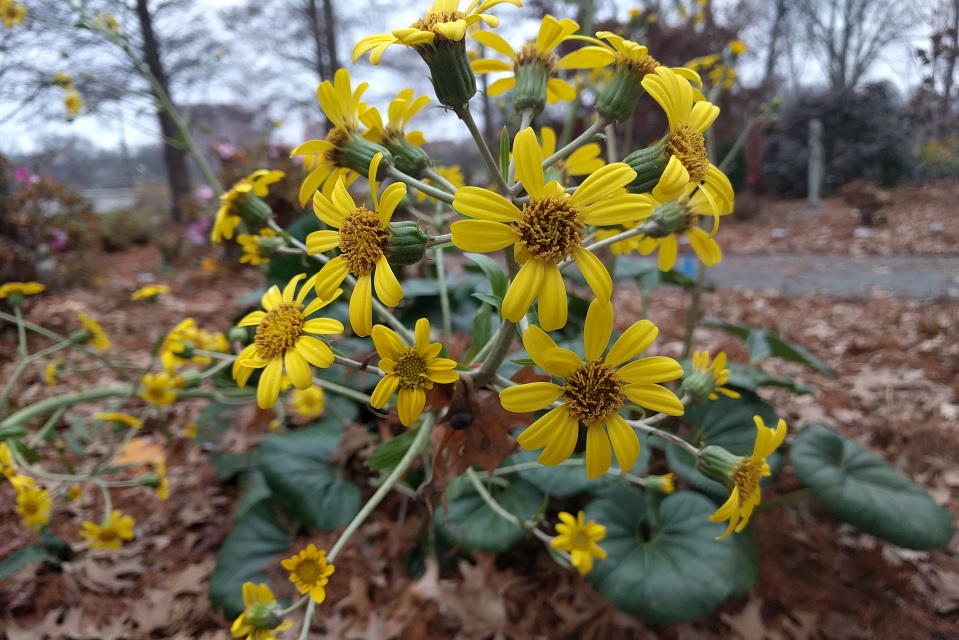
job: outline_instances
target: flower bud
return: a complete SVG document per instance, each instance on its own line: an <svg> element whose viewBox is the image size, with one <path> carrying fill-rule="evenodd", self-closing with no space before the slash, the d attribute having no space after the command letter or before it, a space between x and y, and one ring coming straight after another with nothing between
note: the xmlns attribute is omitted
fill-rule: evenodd
<svg viewBox="0 0 959 640"><path fill-rule="evenodd" d="M390 235L386 251L387 259L391 265L402 266L409 266L417 263L424 258L430 236L421 230L417 222L413 221L402 221L389 223L389 231Z"/></svg>
<svg viewBox="0 0 959 640"><path fill-rule="evenodd" d="M665 139L653 146L630 153L624 160L637 174L636 178L626 187L630 193L650 193L655 188L666 169L669 159L665 152Z"/></svg>
<svg viewBox="0 0 959 640"><path fill-rule="evenodd" d="M357 132L350 132L339 129L333 129L327 137L327 141L331 142L334 146L333 153L335 166L352 169L364 176L368 175L373 158L378 154L383 154L376 177L381 178L387 167L393 165L393 157L390 151L378 144L372 143L364 138Z"/></svg>
<svg viewBox="0 0 959 640"><path fill-rule="evenodd" d="M646 92L641 83L643 77L629 65L620 65L616 70L611 80L601 92L597 99L596 111L602 116L616 123L624 122L631 116L639 99Z"/></svg>
<svg viewBox="0 0 959 640"><path fill-rule="evenodd" d="M730 489L733 485L733 476L745 458L733 454L724 448L716 445L709 445L703 449L697 461L697 469L707 477L721 483Z"/></svg>
<svg viewBox="0 0 959 640"><path fill-rule="evenodd" d="M275 629L281 625L283 621L280 611L279 603L275 601L255 603L245 609L247 623L255 629L265 629L270 630Z"/></svg>
<svg viewBox="0 0 959 640"><path fill-rule="evenodd" d="M198 371L190 369L179 373L174 379L176 387L182 389L198 387L202 381L202 375Z"/></svg>
<svg viewBox="0 0 959 640"><path fill-rule="evenodd" d="M451 40L437 34L432 43L413 46L431 70L431 79L438 102L449 108L455 110L464 108L477 91L476 80L467 54L465 39Z"/></svg>
<svg viewBox="0 0 959 640"><path fill-rule="evenodd" d="M383 142L393 155L393 165L400 171L417 179L422 179L426 176L426 172L433 164L431 159L425 150L410 143L401 133L400 135L392 135Z"/></svg>
<svg viewBox="0 0 959 640"><path fill-rule="evenodd" d="M662 238L674 234L679 234L689 229L699 217L694 214L683 204L673 201L661 205L655 209L653 215L644 221L645 235L654 238Z"/></svg>
<svg viewBox="0 0 959 640"><path fill-rule="evenodd" d="M264 226L273 216L272 208L263 200L257 196L249 192L243 194L237 199L235 212L246 224L252 228L258 228Z"/></svg>
<svg viewBox="0 0 959 640"><path fill-rule="evenodd" d="M515 85L512 95L515 112L531 111L534 117L542 113L545 107L547 96L547 85L549 80L555 73L556 55L551 53L546 56L537 53L535 45L528 44L520 49L514 67Z"/></svg>
<svg viewBox="0 0 959 640"><path fill-rule="evenodd" d="M286 243L284 239L278 236L261 235L257 237L256 247L258 255L266 259L268 259L274 256L280 248L286 245Z"/></svg>
<svg viewBox="0 0 959 640"><path fill-rule="evenodd" d="M675 491L674 476L673 472L660 476L648 476L646 479L646 488L651 491L653 491L667 495L671 494Z"/></svg>
<svg viewBox="0 0 959 640"><path fill-rule="evenodd" d="M250 333L247 327L232 327L227 334L227 338L230 344L237 342L244 344L250 341L251 337Z"/></svg>
<svg viewBox="0 0 959 640"><path fill-rule="evenodd" d="M714 393L717 386L717 380L712 370L709 369L705 370L697 370L685 377L681 386L683 391L691 396L695 402L703 402L710 398L710 395Z"/></svg>

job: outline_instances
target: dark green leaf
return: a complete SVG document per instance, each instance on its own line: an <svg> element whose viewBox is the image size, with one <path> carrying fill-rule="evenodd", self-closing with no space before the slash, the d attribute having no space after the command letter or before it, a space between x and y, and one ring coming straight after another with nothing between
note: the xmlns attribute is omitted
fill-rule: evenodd
<svg viewBox="0 0 959 640"><path fill-rule="evenodd" d="M407 431L392 439L376 447L367 459L365 463L368 468L374 471L381 471L388 469L395 468L400 461L412 445L418 432L421 427L417 427Z"/></svg>
<svg viewBox="0 0 959 640"><path fill-rule="evenodd" d="M587 479L585 466L547 466L539 465L535 468L519 471L517 475L551 497L563 498L587 491L604 490L610 486L619 484L620 478L612 474L602 476L594 480ZM541 452L522 450L503 461L503 466L536 461ZM649 447L641 447L639 458L629 473L640 476L649 462L651 454ZM582 459L585 454L575 453L570 459ZM612 468L619 469L614 456Z"/></svg>
<svg viewBox="0 0 959 640"><path fill-rule="evenodd" d="M490 551L504 551L526 535L522 527L497 515L475 491L473 485L468 485L456 499L449 502L446 515L437 514L437 525L440 531L453 540L466 547ZM544 501L544 496L537 488L520 479L514 479L505 490L495 485L491 490L498 503L509 512L526 521L539 511Z"/></svg>
<svg viewBox="0 0 959 640"><path fill-rule="evenodd" d="M756 576L755 551L750 552L751 540L747 538L715 540L724 530L723 526L707 520L716 507L703 496L688 492L678 492L662 500L658 507L635 491L622 487L607 493L587 506L585 517L607 527L607 537L599 544L608 554L607 559L596 561L588 579L620 609L653 624L669 624L693 619L710 613L735 591L741 591L746 581L743 577Z"/></svg>
<svg viewBox="0 0 959 640"><path fill-rule="evenodd" d="M228 482L238 475L254 468L255 464L256 451L247 452L239 454L224 452L215 452L210 454L208 458L210 463L214 468L216 472L216 478L218 482Z"/></svg>
<svg viewBox="0 0 959 640"><path fill-rule="evenodd" d="M474 319L471 346L464 360L466 362L470 361L488 343L492 336L492 321L491 306L486 304L481 305Z"/></svg>
<svg viewBox="0 0 959 640"><path fill-rule="evenodd" d="M346 523L358 512L360 503L360 492L358 487L343 480L338 466L327 462L336 451L343 429L331 422L322 425L284 434L266 436L259 450L258 465L272 492L284 500L291 514L311 527L322 530L332 530Z"/></svg>
<svg viewBox="0 0 959 640"><path fill-rule="evenodd" d="M479 292L476 292L471 295L478 300L487 304L498 310L500 309L501 304L501 300L492 294Z"/></svg>
<svg viewBox="0 0 959 640"><path fill-rule="evenodd" d="M240 484L242 491L239 502L237 503L235 511L235 518L239 519L243 517L254 507L261 502L267 499L272 495L268 486L261 472L255 468L244 473L240 479Z"/></svg>
<svg viewBox="0 0 959 640"><path fill-rule="evenodd" d="M506 274L502 267L491 258L483 254L471 253L464 253L463 255L478 266L483 272L489 280L493 294L500 302L505 296L508 285L508 279Z"/></svg>
<svg viewBox="0 0 959 640"><path fill-rule="evenodd" d="M901 474L884 460L863 448L857 443L819 425L807 425L794 442L790 456L797 474L821 503L838 518L870 534L902 547L926 551L945 547L952 537L952 517L948 511L936 504L926 491Z"/></svg>
<svg viewBox="0 0 959 640"><path fill-rule="evenodd" d="M30 564L38 562L47 562L59 564L59 560L45 549L38 545L29 545L15 550L0 562L0 581L16 573Z"/></svg>
<svg viewBox="0 0 959 640"><path fill-rule="evenodd" d="M736 336L746 344L752 362L757 362L769 357L777 357L787 360L804 364L828 376L833 376L834 372L824 363L800 345L784 339L771 331L750 327L746 325L715 320L705 320L706 324L722 329Z"/></svg>
<svg viewBox="0 0 959 640"><path fill-rule="evenodd" d="M807 395L812 393L811 389L791 378L771 375L760 369L755 367L746 366L731 362L726 365L731 370L726 386L744 390L753 391L762 387L777 387L787 389L798 395Z"/></svg>

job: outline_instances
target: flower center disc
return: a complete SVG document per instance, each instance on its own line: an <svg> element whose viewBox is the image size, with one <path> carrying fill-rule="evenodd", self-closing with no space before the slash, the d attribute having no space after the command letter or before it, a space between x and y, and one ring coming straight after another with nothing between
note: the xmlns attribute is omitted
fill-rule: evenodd
<svg viewBox="0 0 959 640"><path fill-rule="evenodd" d="M340 241L339 245L351 273L356 276L368 275L374 267L378 259L383 255L389 240L389 233L387 229L381 227L378 215L364 207L358 207L346 215L339 232Z"/></svg>
<svg viewBox="0 0 959 640"><path fill-rule="evenodd" d="M305 320L299 304L290 302L281 302L268 312L256 329L255 340L257 355L262 359L268 360L286 353L286 351L293 348L301 334Z"/></svg>
<svg viewBox="0 0 959 640"><path fill-rule="evenodd" d="M638 58L626 56L622 54L617 53L616 60L616 64L627 68L633 72L633 74L641 78L648 74L653 72L656 68L660 66L659 62L651 56L647 55Z"/></svg>
<svg viewBox="0 0 959 640"><path fill-rule="evenodd" d="M340 151L350 139L349 134L344 130L337 128L333 128L328 133L325 140L333 146L324 152L324 159L327 164L337 165L337 161Z"/></svg>
<svg viewBox="0 0 959 640"><path fill-rule="evenodd" d="M428 13L426 17L418 20L411 25L411 28L423 31L432 32L435 25L439 23L449 23L466 18L465 14L457 10L450 12L443 11L434 13Z"/></svg>
<svg viewBox="0 0 959 640"><path fill-rule="evenodd" d="M681 123L671 135L665 145L667 157L674 156L678 158L689 174L690 182L701 182L705 176L709 165L706 150L704 136L687 123Z"/></svg>
<svg viewBox="0 0 959 640"><path fill-rule="evenodd" d="M116 541L119 537L117 532L112 528L108 527L100 530L97 535L98 538L101 542L108 543Z"/></svg>
<svg viewBox="0 0 959 640"><path fill-rule="evenodd" d="M556 262L569 258L573 249L581 245L584 238L584 223L580 220L577 209L568 203L568 199L548 196L540 200L532 200L523 207L522 217L514 226L520 236L520 241L532 256Z"/></svg>
<svg viewBox="0 0 959 640"><path fill-rule="evenodd" d="M622 389L623 384L613 367L597 362L588 362L571 374L566 380L563 390L564 402L570 414L587 425L602 422L610 415L617 413L623 405L626 397Z"/></svg>
<svg viewBox="0 0 959 640"><path fill-rule="evenodd" d="M427 375L427 367L426 363L423 359L416 351L415 347L404 347L398 355L395 368L396 374L399 378L399 383L401 387L414 389L432 389L432 384Z"/></svg>
<svg viewBox="0 0 959 640"><path fill-rule="evenodd" d="M744 504L752 493L758 489L759 485L762 468L762 460L755 462L748 456L733 473L733 480L737 488L739 495L740 504Z"/></svg>
<svg viewBox="0 0 959 640"><path fill-rule="evenodd" d="M315 560L309 559L304 559L299 562L296 567L295 572L298 578L306 584L315 584L321 575L321 571L319 565Z"/></svg>
<svg viewBox="0 0 959 640"><path fill-rule="evenodd" d="M544 54L539 52L536 47L535 43L528 43L523 45L517 53L517 57L514 67L522 66L539 65L543 67L552 74L559 59L557 55L551 52Z"/></svg>
<svg viewBox="0 0 959 640"><path fill-rule="evenodd" d="M575 532L570 538L571 546L573 550L588 550L592 541L590 539L586 534L584 530L580 529Z"/></svg>

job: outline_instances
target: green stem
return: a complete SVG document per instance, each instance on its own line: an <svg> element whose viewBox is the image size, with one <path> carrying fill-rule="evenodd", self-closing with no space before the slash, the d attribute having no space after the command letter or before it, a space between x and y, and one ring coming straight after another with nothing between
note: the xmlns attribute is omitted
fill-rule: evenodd
<svg viewBox="0 0 959 640"><path fill-rule="evenodd" d="M706 266L699 261L697 275L691 295L691 302L687 318L683 345L682 358L686 358L690 355L692 341L695 328L698 323L698 315L704 286L706 271Z"/></svg>
<svg viewBox="0 0 959 640"><path fill-rule="evenodd" d="M56 425L65 412L67 407L65 406L61 406L53 412L47 421L36 434L32 437L28 443L28 446L32 448L36 446Z"/></svg>
<svg viewBox="0 0 959 640"><path fill-rule="evenodd" d="M443 254L443 249L436 246L433 250L437 272L437 276L440 298L442 322L444 335L447 339L452 338L453 334L450 301Z"/></svg>
<svg viewBox="0 0 959 640"><path fill-rule="evenodd" d="M505 196L509 196L510 190L503 175L501 173L497 162L491 153L487 144L473 118L468 103L460 107L452 109L456 114L466 125L470 133L473 138L486 166L500 193Z"/></svg>
<svg viewBox="0 0 959 640"><path fill-rule="evenodd" d="M472 468L467 468L466 474L477 493L484 501L488 505L492 511L505 520L517 525L525 530L530 531L535 528L536 523L529 523L502 507L489 492L476 473Z"/></svg>
<svg viewBox="0 0 959 640"><path fill-rule="evenodd" d="M681 447L691 454L694 458L699 459L701 453L700 449L675 434L653 427L641 420L626 422L633 428L649 435L654 436L673 443Z"/></svg>
<svg viewBox="0 0 959 640"><path fill-rule="evenodd" d="M26 359L28 356L28 348L24 320L22 313L21 306L18 304L13 307L17 326L18 338L18 353L22 359Z"/></svg>
<svg viewBox="0 0 959 640"><path fill-rule="evenodd" d="M425 447L430 437L434 420L432 414L427 414L422 421L414 441L395 468L383 482L371 498L349 524L340 536L328 555L328 561L332 564L351 537L398 482Z"/></svg>
<svg viewBox="0 0 959 640"><path fill-rule="evenodd" d="M426 246L428 248L440 247L445 246L451 244L452 240L452 234L442 234L442 235L430 237L427 241Z"/></svg>
<svg viewBox="0 0 959 640"><path fill-rule="evenodd" d="M445 190L435 187L402 172L392 166L387 166L387 175L445 203L452 205L454 196Z"/></svg>
<svg viewBox="0 0 959 640"><path fill-rule="evenodd" d="M383 378L386 374L379 368L363 362L359 362L345 357L334 355L334 363L363 372L366 372Z"/></svg>
<svg viewBox="0 0 959 640"><path fill-rule="evenodd" d="M356 400L365 404L369 404L371 400L370 396L362 393L351 388L346 387L314 376L313 383L333 393Z"/></svg>
<svg viewBox="0 0 959 640"><path fill-rule="evenodd" d="M507 320L503 320L499 329L486 357L478 369L470 374L476 387L479 388L486 385L492 380L508 353L515 336L515 325Z"/></svg>
<svg viewBox="0 0 959 640"><path fill-rule="evenodd" d="M309 598L300 635L299 636L299 640L308 640L309 631L315 610L316 602L311 598Z"/></svg>
<svg viewBox="0 0 959 640"><path fill-rule="evenodd" d="M429 178L438 184L443 188L453 194L457 191L457 187L450 182L432 167L426 168L426 173Z"/></svg>

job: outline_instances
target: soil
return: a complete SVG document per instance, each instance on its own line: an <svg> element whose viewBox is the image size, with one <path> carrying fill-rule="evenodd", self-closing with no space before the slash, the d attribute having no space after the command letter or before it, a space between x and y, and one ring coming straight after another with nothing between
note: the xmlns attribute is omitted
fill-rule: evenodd
<svg viewBox="0 0 959 640"><path fill-rule="evenodd" d="M525 543L500 556L477 554L474 561L440 572L434 565L418 580L408 577L402 558L427 515L405 497L394 492L374 514L340 558L311 638L511 638L660 639L959 638L959 537L944 550L928 553L905 551L856 532L807 499L757 512L753 520L761 562L758 583L748 596L728 602L707 619L652 628L616 610L582 578L557 566L536 542ZM862 443L917 481L955 515L959 502L959 300L919 301L904 297L859 298L816 295L787 297L778 291L721 289L703 295L702 315L776 330L807 348L837 372L832 378L793 363L770 359L764 366L772 374L790 376L814 389L811 396L795 396L783 390L762 392L794 429L806 423L825 424ZM139 487L114 492L114 504L137 519L137 538L118 552L84 551L77 534L83 515L100 499L89 490L79 503L56 502L51 528L77 552L60 573L34 565L0 583L1 627L10 640L42 638L229 638L229 622L211 610L205 588L217 550L230 527L238 487L217 482L204 447L184 435L203 403L196 401L176 404L163 419L150 419L140 434L165 448L171 485L171 498L159 503L150 489ZM198 261L163 269L157 249L141 247L97 258L100 276L90 288L49 292L26 303L27 318L61 332L69 331L79 310L95 315L132 364L146 366L155 337L189 315L208 330L222 330L242 309L241 299L263 281L255 270ZM776 220L724 223L718 239L728 253L820 252L834 254L879 252L954 255L959 233L959 184L896 192L878 242L849 242L857 224L837 203L828 200L817 218L788 213L796 203L772 204ZM664 355L679 356L690 294L661 288L648 300L648 315L662 330L653 350ZM32 541L15 513L10 486L0 486L0 559ZM693 344L744 362L747 354L738 341L717 329L699 328ZM229 446L234 450L253 448L267 431L263 416L248 414L230 429ZM41 366L25 375L15 394L21 406L63 390L45 386ZM144 273L174 289L154 306L129 301L129 294L144 283ZM639 292L624 284L614 295L619 320L642 314ZM118 382L114 375L100 369L62 381L68 390ZM799 486L789 466L764 502ZM293 543L329 548L336 534L320 533ZM0 333L0 353L15 354L16 334L8 328ZM287 588L279 558L269 568L274 588ZM7 379L15 364L8 357L0 362L0 380ZM940 217L946 227L940 233L921 230ZM904 220L910 202L917 202L917 221ZM769 240L773 228L789 230L782 240ZM100 407L85 406L77 410L92 413ZM915 225L913 236L901 230Z"/></svg>

